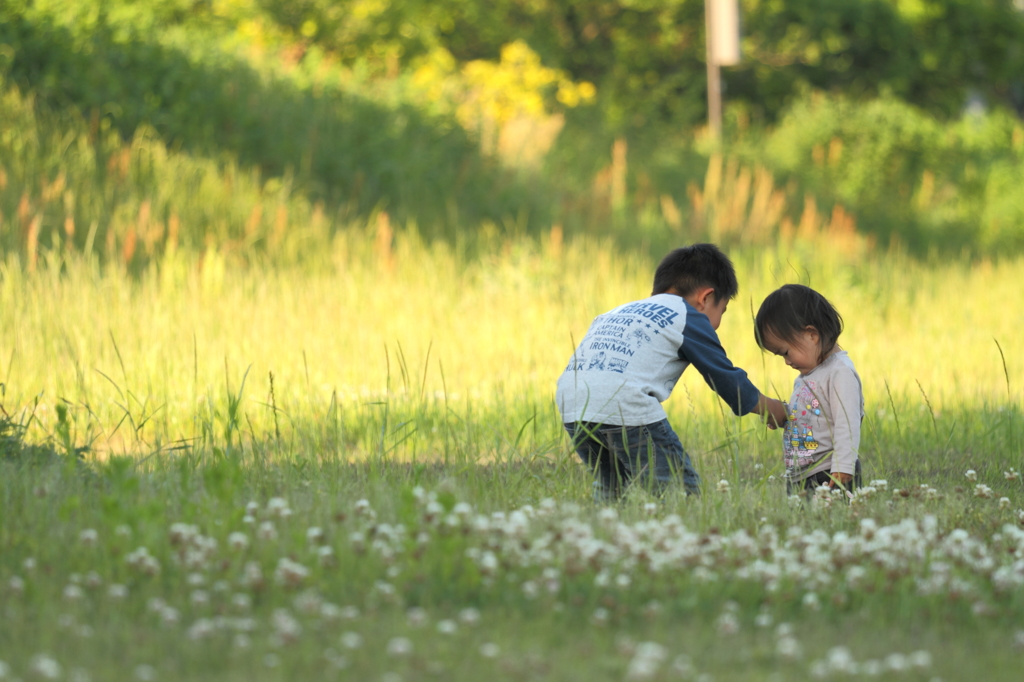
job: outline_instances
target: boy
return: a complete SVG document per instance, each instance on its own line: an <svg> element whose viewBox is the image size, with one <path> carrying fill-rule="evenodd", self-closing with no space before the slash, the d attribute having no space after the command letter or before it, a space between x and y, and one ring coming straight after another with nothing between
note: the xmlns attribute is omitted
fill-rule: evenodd
<svg viewBox="0 0 1024 682"><path fill-rule="evenodd" d="M660 404L668 398L683 371L692 364L737 416L753 412L766 418L770 429L786 422L785 408L780 401L765 397L728 358L716 333L729 301L737 295L738 285L732 262L714 244L697 244L674 250L666 256L656 270L651 297L622 305L595 319L558 381L556 402L577 454L595 473L595 501L602 503L617 500L634 479L660 494L676 475L682 474L686 494L699 493L700 480Z"/></svg>

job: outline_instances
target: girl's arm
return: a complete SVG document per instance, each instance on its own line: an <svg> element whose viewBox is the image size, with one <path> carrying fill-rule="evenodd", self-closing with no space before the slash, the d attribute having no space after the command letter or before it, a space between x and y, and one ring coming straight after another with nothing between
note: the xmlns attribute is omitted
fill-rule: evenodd
<svg viewBox="0 0 1024 682"><path fill-rule="evenodd" d="M842 368L833 375L829 384L827 398L832 418L832 428L833 448L831 473L841 482L846 483L852 479L859 454L862 410L862 390L859 378L853 370Z"/></svg>

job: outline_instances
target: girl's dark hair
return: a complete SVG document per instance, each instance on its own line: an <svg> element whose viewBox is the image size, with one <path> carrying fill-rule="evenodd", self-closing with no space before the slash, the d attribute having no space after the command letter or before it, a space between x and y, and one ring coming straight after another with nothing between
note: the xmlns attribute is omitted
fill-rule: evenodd
<svg viewBox="0 0 1024 682"><path fill-rule="evenodd" d="M843 321L841 316L832 304L821 294L806 286L798 284L787 284L773 292L762 302L755 319L755 335L758 345L764 350L764 338L769 333L787 342L793 342L798 334L810 326L815 328L819 335L820 348L819 363L832 352L843 329Z"/></svg>
<svg viewBox="0 0 1024 682"><path fill-rule="evenodd" d="M732 300L738 292L738 282L732 262L715 244L699 243L676 249L665 256L657 268L654 278L652 295L664 293L674 287L679 295L685 297L702 287L714 288L714 298L717 305L722 299Z"/></svg>

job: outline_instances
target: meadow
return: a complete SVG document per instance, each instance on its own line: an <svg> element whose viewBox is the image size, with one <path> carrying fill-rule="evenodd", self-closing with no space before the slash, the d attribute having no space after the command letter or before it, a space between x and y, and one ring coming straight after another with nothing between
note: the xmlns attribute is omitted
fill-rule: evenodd
<svg viewBox="0 0 1024 682"><path fill-rule="evenodd" d="M828 234L732 249L742 287L719 332L731 356L768 393L787 396L794 375L753 343L751 311L778 284L797 280L822 289L845 316L843 340L863 379L868 407L862 449L866 486L850 505L822 494L811 501L786 497L777 432L727 413L695 372L686 374L666 408L705 482L701 497L655 500L639 489L613 509L591 504L589 475L570 452L553 406L553 382L593 315L649 291L653 259L606 239L498 238L471 253L403 231L392 234L379 222L338 232L310 268L241 262L212 247L202 254L170 250L138 272L67 249L42 252L31 273L21 257L9 255L0 272L0 380L3 384L0 495L0 678L23 679L479 679L802 679L837 676L889 679L1017 679L1024 643L1020 620L1024 564L1021 390L1021 259L922 261L898 252L843 248Z"/></svg>
<svg viewBox="0 0 1024 682"><path fill-rule="evenodd" d="M1024 657L1024 361L1024 213L1020 70L1024 15L1007 0L880 3L863 0L744 1L744 63L726 70L727 102L721 139L704 128L704 3L697 0L430 0L78 0L13 0L0 8L0 682L46 680L542 680L1018 680ZM571 451L553 403L555 381L594 315L649 293L654 265L667 249L697 240L719 242L736 262L741 286L719 332L729 354L767 394L788 397L794 373L754 344L752 312L777 285L802 281L829 296L847 321L841 342L860 370L867 404L861 447L865 484L849 502L819 491L810 499L786 496L779 435L752 417L734 418L692 370L665 406L704 483L701 496L653 498L638 488L613 508L592 503L591 477Z"/></svg>

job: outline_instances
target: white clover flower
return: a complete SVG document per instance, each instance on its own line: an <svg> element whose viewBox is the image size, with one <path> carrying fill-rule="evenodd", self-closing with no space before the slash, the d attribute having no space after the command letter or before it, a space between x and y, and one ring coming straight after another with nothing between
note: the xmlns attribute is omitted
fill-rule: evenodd
<svg viewBox="0 0 1024 682"><path fill-rule="evenodd" d="M761 610L755 618L754 622L757 627L764 628L770 627L773 622L773 618L772 613L766 610Z"/></svg>
<svg viewBox="0 0 1024 682"><path fill-rule="evenodd" d="M623 589L628 588L631 584L632 580L628 574L618 574L615 579L615 584L618 588Z"/></svg>
<svg viewBox="0 0 1024 682"><path fill-rule="evenodd" d="M283 556L279 561L275 573L275 578L278 583L290 587L296 587L301 584L308 576L310 572L306 567Z"/></svg>
<svg viewBox="0 0 1024 682"><path fill-rule="evenodd" d="M480 655L486 658L495 658L500 652L500 648L497 644L490 642L480 644L479 651Z"/></svg>
<svg viewBox="0 0 1024 682"><path fill-rule="evenodd" d="M184 545L190 543L195 537L199 535L199 531L197 526L178 522L171 525L169 532L170 541L172 545Z"/></svg>
<svg viewBox="0 0 1024 682"><path fill-rule="evenodd" d="M893 672L904 672L910 668L908 657L903 654L898 652L895 652L888 655L884 660L884 664L887 669Z"/></svg>
<svg viewBox="0 0 1024 682"><path fill-rule="evenodd" d="M62 673L62 668L56 660L44 654L37 654L31 659L29 667L32 672L42 678L47 679L59 679Z"/></svg>
<svg viewBox="0 0 1024 682"><path fill-rule="evenodd" d="M126 556L126 560L129 565L144 574L152 576L160 573L160 565L158 561L149 554L146 547L140 547Z"/></svg>
<svg viewBox="0 0 1024 682"><path fill-rule="evenodd" d="M83 589L75 584L69 584L63 589L63 598L70 601L79 601L84 595Z"/></svg>
<svg viewBox="0 0 1024 682"><path fill-rule="evenodd" d="M718 493L728 493L730 490L730 485L729 481L725 479L722 479L718 481L716 488Z"/></svg>
<svg viewBox="0 0 1024 682"><path fill-rule="evenodd" d="M334 551L332 547L328 545L322 545L317 550L317 556L321 564L321 565L328 566L333 565L334 561Z"/></svg>
<svg viewBox="0 0 1024 682"><path fill-rule="evenodd" d="M976 470L970 469L965 472L965 478L969 481L974 483L977 479L977 475Z"/></svg>
<svg viewBox="0 0 1024 682"><path fill-rule="evenodd" d="M799 642L792 635L785 635L778 639L776 645L776 654L781 658L788 660L796 660L800 658L802 654L802 648Z"/></svg>
<svg viewBox="0 0 1024 682"><path fill-rule="evenodd" d="M134 670L135 677L142 682L152 682L156 677L156 670L150 665L143 664L136 667Z"/></svg>
<svg viewBox="0 0 1024 682"><path fill-rule="evenodd" d="M349 537L349 541L354 551L358 553L365 551L365 534L359 531L353 531Z"/></svg>
<svg viewBox="0 0 1024 682"><path fill-rule="evenodd" d="M197 589L192 592L190 596L190 602L197 607L203 607L209 604L210 599L208 593L203 590Z"/></svg>
<svg viewBox="0 0 1024 682"><path fill-rule="evenodd" d="M815 592L807 592L802 599L802 603L805 608L816 611L820 609L820 600L818 596Z"/></svg>
<svg viewBox="0 0 1024 682"><path fill-rule="evenodd" d="M233 532L228 536L227 543L230 548L235 551L243 551L249 546L249 538L245 533L239 532Z"/></svg>
<svg viewBox="0 0 1024 682"><path fill-rule="evenodd" d="M609 612L604 607L598 607L591 616L591 622L595 625L603 625L607 623L609 618Z"/></svg>
<svg viewBox="0 0 1024 682"><path fill-rule="evenodd" d="M411 627L418 628L427 624L429 620L429 617L425 609L418 607L412 607L407 611L406 616L407 622Z"/></svg>
<svg viewBox="0 0 1024 682"><path fill-rule="evenodd" d="M186 632L187 637L194 641L200 641L208 638L216 632L216 627L211 619L201 618L192 624Z"/></svg>
<svg viewBox="0 0 1024 682"><path fill-rule="evenodd" d="M285 609L274 609L271 619L271 623L274 629L276 636L284 643L292 643L297 641L302 631L301 624Z"/></svg>
<svg viewBox="0 0 1024 682"><path fill-rule="evenodd" d="M276 528L271 521L264 521L259 525L257 532L257 537L262 540L267 541L272 541L277 539L278 535Z"/></svg>
<svg viewBox="0 0 1024 682"><path fill-rule="evenodd" d="M739 622L735 614L731 611L726 611L720 614L716 622L716 628L719 634L725 636L735 635L739 630Z"/></svg>
<svg viewBox="0 0 1024 682"><path fill-rule="evenodd" d="M240 649L247 649L251 644L251 639L247 634L243 633L236 633L232 641L233 647Z"/></svg>
<svg viewBox="0 0 1024 682"><path fill-rule="evenodd" d="M888 484L887 479L875 479L870 481L869 485L874 488L878 490L883 491L887 490Z"/></svg>
<svg viewBox="0 0 1024 682"><path fill-rule="evenodd" d="M608 571L603 569L595 575L594 583L596 587L603 588L609 586L611 581L611 577Z"/></svg>
<svg viewBox="0 0 1024 682"><path fill-rule="evenodd" d="M313 614L319 612L323 603L323 600L319 593L312 589L303 592L294 598L293 604L297 611L307 614Z"/></svg>
<svg viewBox="0 0 1024 682"><path fill-rule="evenodd" d="M453 620L445 619L438 622L436 627L439 633L447 635L454 634L458 628L457 623Z"/></svg>
<svg viewBox="0 0 1024 682"><path fill-rule="evenodd" d="M885 667L883 662L876 659L869 659L862 662L859 667L862 675L869 677L877 677L882 675L885 671Z"/></svg>
<svg viewBox="0 0 1024 682"><path fill-rule="evenodd" d="M658 507L657 503L649 502L644 504L643 509L644 513L649 516L653 516L657 514Z"/></svg>
<svg viewBox="0 0 1024 682"><path fill-rule="evenodd" d="M480 611L472 607L468 607L461 610L458 617L460 622L468 626L473 626L480 622L481 616Z"/></svg>
<svg viewBox="0 0 1024 682"><path fill-rule="evenodd" d="M833 672L849 675L855 675L857 672L857 664L848 648L840 645L829 650L826 656L825 663L828 669Z"/></svg>
<svg viewBox="0 0 1024 682"><path fill-rule="evenodd" d="M539 588L536 582L528 580L521 585L521 589L524 597L530 600L535 599L539 593Z"/></svg>
<svg viewBox="0 0 1024 682"><path fill-rule="evenodd" d="M324 653L324 658L331 664L333 668L340 670L348 667L349 663L348 659L344 656L339 654L332 648L327 648Z"/></svg>
<svg viewBox="0 0 1024 682"><path fill-rule="evenodd" d="M102 585L102 579L100 575L95 571L91 571L85 575L84 582L86 586L91 589L95 589Z"/></svg>
<svg viewBox="0 0 1024 682"><path fill-rule="evenodd" d="M359 633L347 631L342 633L339 639L342 646L349 649L355 649L360 648L363 644L363 638Z"/></svg>
<svg viewBox="0 0 1024 682"><path fill-rule="evenodd" d="M15 594L22 594L25 589L25 582L20 576L14 575L8 581L8 589Z"/></svg>
<svg viewBox="0 0 1024 682"><path fill-rule="evenodd" d="M989 499L993 497L994 493L992 489L988 486L984 484L976 484L974 492L974 496L980 498Z"/></svg>
<svg viewBox="0 0 1024 682"><path fill-rule="evenodd" d="M240 593L235 593L231 599L231 603L234 608L239 611L246 611L250 609L252 604L252 599L248 594Z"/></svg>
<svg viewBox="0 0 1024 682"><path fill-rule="evenodd" d="M673 660L671 667L678 677L685 679L689 679L693 677L696 671L689 656L685 654L678 654Z"/></svg>
<svg viewBox="0 0 1024 682"><path fill-rule="evenodd" d="M164 606L159 613L162 622L168 626L177 624L180 619L180 614L178 610L170 606Z"/></svg>
<svg viewBox="0 0 1024 682"><path fill-rule="evenodd" d="M4 662L5 661L0 660L0 680L7 679L10 675L10 669L9 665Z"/></svg>
<svg viewBox="0 0 1024 682"><path fill-rule="evenodd" d="M478 564L480 572L485 576L493 576L497 571L500 565L496 555L490 551L486 551L481 556Z"/></svg>
<svg viewBox="0 0 1024 682"><path fill-rule="evenodd" d="M1010 468L1009 471L1004 472L1004 478L1008 481L1016 481L1020 475L1018 471L1014 468Z"/></svg>
<svg viewBox="0 0 1024 682"><path fill-rule="evenodd" d="M387 642L386 651L389 656L396 657L401 657L411 654L413 650L413 644L407 637L394 637Z"/></svg>
<svg viewBox="0 0 1024 682"><path fill-rule="evenodd" d="M347 605L340 608L340 615L341 619L346 620L354 620L358 618L360 614L358 607Z"/></svg>
<svg viewBox="0 0 1024 682"><path fill-rule="evenodd" d="M917 650L908 655L908 662L911 667L921 669L925 669L931 667L932 663L932 655L926 650Z"/></svg>
<svg viewBox="0 0 1024 682"><path fill-rule="evenodd" d="M205 576L201 573L193 572L188 575L186 580L187 584L194 587L203 585L206 581Z"/></svg>
<svg viewBox="0 0 1024 682"><path fill-rule="evenodd" d="M453 507L452 511L453 515L463 523L468 522L472 516L473 512L472 506L465 502L459 502Z"/></svg>
<svg viewBox="0 0 1024 682"><path fill-rule="evenodd" d="M35 557L29 557L23 560L22 565L26 573L31 573L36 567L37 563Z"/></svg>
<svg viewBox="0 0 1024 682"><path fill-rule="evenodd" d="M240 583L243 586L250 589L259 589L264 583L264 579L261 567L259 563L254 561L248 561L245 565Z"/></svg>
<svg viewBox="0 0 1024 682"><path fill-rule="evenodd" d="M267 504L267 513L271 516L281 517L286 515L284 510L290 510L287 500L281 497L272 497Z"/></svg>
<svg viewBox="0 0 1024 682"><path fill-rule="evenodd" d="M129 538L132 534L132 530L130 526L126 524L119 524L115 529L115 535L122 538Z"/></svg>
<svg viewBox="0 0 1024 682"><path fill-rule="evenodd" d="M636 646L634 655L627 669L626 680L644 680L652 678L658 671L662 663L667 657L667 651L663 646L654 642L642 642Z"/></svg>
<svg viewBox="0 0 1024 682"><path fill-rule="evenodd" d="M108 586L107 591L107 596L112 599L118 600L122 600L128 597L129 590L124 584L113 583Z"/></svg>
<svg viewBox="0 0 1024 682"><path fill-rule="evenodd" d="M81 544L87 547L95 546L98 540L98 533L95 529L90 528L84 529L79 533L79 540Z"/></svg>
<svg viewBox="0 0 1024 682"><path fill-rule="evenodd" d="M307 541L311 544L318 545L324 542L325 534L321 527L314 526L307 529L306 533Z"/></svg>
<svg viewBox="0 0 1024 682"><path fill-rule="evenodd" d="M370 520L374 519L376 515L368 500L364 499L359 499L354 506L354 511L357 516Z"/></svg>

